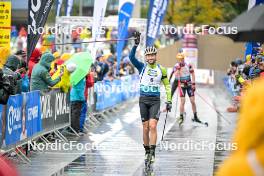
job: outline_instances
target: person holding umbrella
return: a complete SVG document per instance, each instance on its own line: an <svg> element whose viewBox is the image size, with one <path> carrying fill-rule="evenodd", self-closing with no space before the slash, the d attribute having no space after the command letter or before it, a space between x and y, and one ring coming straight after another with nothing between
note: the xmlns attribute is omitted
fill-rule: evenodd
<svg viewBox="0 0 264 176"><path fill-rule="evenodd" d="M81 128L83 124L83 118L81 121L80 118L81 114L83 105L86 100L85 98L86 78L90 70L93 60L91 54L88 52L81 52L75 54L68 59L65 63L68 67L74 64L75 69L66 68L68 69L66 70L72 70L71 74L70 75L70 82L72 86L70 93L71 109L71 126L79 135L83 135L85 133L83 133Z"/></svg>

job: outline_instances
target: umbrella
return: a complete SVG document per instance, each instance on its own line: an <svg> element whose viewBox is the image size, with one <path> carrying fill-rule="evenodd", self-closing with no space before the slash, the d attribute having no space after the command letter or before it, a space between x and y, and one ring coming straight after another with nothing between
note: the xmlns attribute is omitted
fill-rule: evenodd
<svg viewBox="0 0 264 176"><path fill-rule="evenodd" d="M240 15L232 21L231 25L228 26L233 27L237 27L238 31L238 33L236 34L225 35L231 38L235 41L239 41L256 42L264 42L264 5L262 4L259 5L246 12Z"/></svg>
<svg viewBox="0 0 264 176"><path fill-rule="evenodd" d="M73 85L75 85L79 83L88 73L90 69L93 62L93 60L91 54L88 52L81 52L73 55L66 63L66 64L71 63L75 63L77 67L75 71L71 74L70 79L70 83Z"/></svg>

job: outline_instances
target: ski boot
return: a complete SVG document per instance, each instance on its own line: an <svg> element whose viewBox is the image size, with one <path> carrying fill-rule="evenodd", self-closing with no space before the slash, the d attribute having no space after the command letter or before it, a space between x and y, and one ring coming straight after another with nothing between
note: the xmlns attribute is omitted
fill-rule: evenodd
<svg viewBox="0 0 264 176"><path fill-rule="evenodd" d="M180 127L184 122L184 118L185 114L184 114L180 115L180 116L177 121Z"/></svg>
<svg viewBox="0 0 264 176"><path fill-rule="evenodd" d="M203 122L198 118L196 114L195 114L193 119L191 120L194 122L202 124L208 127L208 123L207 122Z"/></svg>
<svg viewBox="0 0 264 176"><path fill-rule="evenodd" d="M149 163L148 172L148 176L153 176L154 174L154 170L153 166L155 161L155 151L153 150L151 150L149 156Z"/></svg>

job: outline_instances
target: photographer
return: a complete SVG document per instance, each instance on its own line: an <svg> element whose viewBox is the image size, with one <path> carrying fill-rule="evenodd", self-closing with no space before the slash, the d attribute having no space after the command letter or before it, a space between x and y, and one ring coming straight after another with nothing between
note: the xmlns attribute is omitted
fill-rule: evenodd
<svg viewBox="0 0 264 176"><path fill-rule="evenodd" d="M20 60L17 56L13 55L9 57L4 66L3 71L4 77L8 78L9 79L10 89L10 94L13 95L21 93L21 84L17 83L20 82L21 82L21 72L25 71L24 70L23 68L20 68L21 61Z"/></svg>
<svg viewBox="0 0 264 176"><path fill-rule="evenodd" d="M8 99L10 95L13 92L10 92L10 82L8 77L6 76L4 76L4 74L1 68L0 70L0 104L4 104L3 105L7 104Z"/></svg>

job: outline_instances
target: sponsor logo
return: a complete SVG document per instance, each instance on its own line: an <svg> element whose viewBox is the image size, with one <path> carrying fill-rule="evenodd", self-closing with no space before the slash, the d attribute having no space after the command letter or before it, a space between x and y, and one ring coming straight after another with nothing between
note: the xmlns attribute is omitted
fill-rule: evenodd
<svg viewBox="0 0 264 176"><path fill-rule="evenodd" d="M21 128L21 124L17 124L17 122L21 121L21 107L14 108L13 106L10 106L8 113L8 125L7 123L8 127L7 126L8 130L8 133L11 134L13 130L17 130L17 129Z"/></svg>

